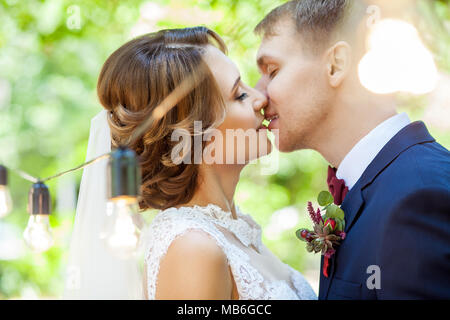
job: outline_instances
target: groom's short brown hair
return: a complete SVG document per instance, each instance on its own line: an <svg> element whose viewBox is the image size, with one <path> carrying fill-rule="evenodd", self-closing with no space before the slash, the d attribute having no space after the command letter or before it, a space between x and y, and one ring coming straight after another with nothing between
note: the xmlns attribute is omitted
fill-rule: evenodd
<svg viewBox="0 0 450 320"><path fill-rule="evenodd" d="M295 0L286 3L272 10L255 28L256 33L263 36L270 36L276 33L275 27L283 19L290 18L295 24L297 31L310 46L316 49L329 42L332 36L336 34L338 30L343 31L348 27L347 18L355 7L361 8L361 5L355 6L360 0Z"/></svg>

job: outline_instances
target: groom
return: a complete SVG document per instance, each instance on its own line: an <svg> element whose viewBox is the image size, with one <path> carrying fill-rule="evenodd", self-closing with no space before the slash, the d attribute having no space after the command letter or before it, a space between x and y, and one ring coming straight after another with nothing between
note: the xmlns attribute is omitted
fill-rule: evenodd
<svg viewBox="0 0 450 320"><path fill-rule="evenodd" d="M365 16L366 8L360 0L301 0L289 2L273 10L257 25L256 32L263 37L257 59L262 76L257 86L270 100L265 112L266 119L273 119L269 128L279 130L279 150L286 152L302 149L315 149L337 170L330 168L328 179L330 190L345 213L347 236L329 262L328 277L322 272L324 261L322 257L319 299L450 299L450 153L431 136L423 122L411 122L406 114L397 114L393 97L375 95L361 86L357 72L357 64L364 54Z"/></svg>

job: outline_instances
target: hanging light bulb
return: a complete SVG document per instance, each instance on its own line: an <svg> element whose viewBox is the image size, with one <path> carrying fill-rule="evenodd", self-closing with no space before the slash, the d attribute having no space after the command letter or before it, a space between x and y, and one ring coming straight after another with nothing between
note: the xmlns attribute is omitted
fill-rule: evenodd
<svg viewBox="0 0 450 320"><path fill-rule="evenodd" d="M4 166L0 165L0 218L2 218L6 216L11 212L12 208L12 201L8 186L7 185L8 176L7 175L7 170Z"/></svg>
<svg viewBox="0 0 450 320"><path fill-rule="evenodd" d="M136 199L131 197L124 197L108 201L107 220L105 231L106 239L106 245L114 255L120 258L127 259L133 255L137 247L139 240L139 232L133 220L133 215L137 213L138 209L138 203Z"/></svg>
<svg viewBox="0 0 450 320"><path fill-rule="evenodd" d="M30 216L27 227L24 232L24 238L28 246L35 252L43 252L49 249L53 244L53 239L49 223L49 215L51 214L50 205L50 194L46 185L41 182L36 182L31 188L29 192L28 210L30 214Z"/></svg>
<svg viewBox="0 0 450 320"><path fill-rule="evenodd" d="M123 147L119 147L111 156L108 165L108 179L109 189L107 215L104 236L107 246L115 256L125 259L129 258L135 253L139 240L139 231L134 222L132 217L139 211L138 199L141 181L139 163L135 152Z"/></svg>

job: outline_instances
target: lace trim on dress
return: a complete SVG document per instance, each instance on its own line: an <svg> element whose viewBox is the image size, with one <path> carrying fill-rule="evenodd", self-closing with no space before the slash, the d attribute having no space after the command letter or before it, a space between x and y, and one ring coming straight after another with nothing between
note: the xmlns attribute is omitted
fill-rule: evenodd
<svg viewBox="0 0 450 320"><path fill-rule="evenodd" d="M233 232L240 241L245 245L253 244L258 250L262 247L260 226L249 216L242 214L238 209L238 219L233 219L232 214L224 211L214 204L206 207L193 207L171 208L159 213L150 225L148 230L143 234L146 247L145 259L147 266L147 291L148 299L155 299L156 289L160 262L173 241L179 236L190 230L201 230L213 237L226 256L236 284L240 300L246 300L297 299L301 298L308 299L317 299L310 286L309 291L305 289L309 285L298 272L291 272L291 279L297 290L305 290L305 295L293 291L285 280L267 281L251 263L248 255L238 247L228 241L224 235L215 225L219 225Z"/></svg>
<svg viewBox="0 0 450 320"><path fill-rule="evenodd" d="M252 245L260 252L262 251L261 230L260 226L248 215L244 215L237 207L237 213L238 219L234 219L231 212L225 211L216 205L210 204L206 207L195 206L192 208L214 218L215 218L215 223L232 232L239 240L243 244L248 247Z"/></svg>

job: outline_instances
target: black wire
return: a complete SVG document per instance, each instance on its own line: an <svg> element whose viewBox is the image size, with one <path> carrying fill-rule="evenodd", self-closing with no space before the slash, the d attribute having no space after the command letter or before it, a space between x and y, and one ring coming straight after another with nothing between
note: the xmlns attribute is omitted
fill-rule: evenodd
<svg viewBox="0 0 450 320"><path fill-rule="evenodd" d="M129 139L127 145L133 144L138 139L157 121L159 120L173 108L177 105L178 101L186 95L193 87L198 79L196 80L192 74L191 76L187 78L174 90L169 94L157 108L155 108L148 119L138 126ZM25 172L17 169L10 169L24 179L33 183L44 182L60 177L69 173L79 170L105 158L110 156L112 152L100 156L72 169L62 172L44 179L36 178ZM200 71L201 80L205 77L205 69L204 65Z"/></svg>
<svg viewBox="0 0 450 320"><path fill-rule="evenodd" d="M10 170L18 175L24 179L33 183L44 182L57 178L72 172L82 169L95 163L105 158L107 158L111 155L111 151L110 153L104 154L89 161L81 165L63 172L57 174L43 179L37 178L21 170L17 169L12 169L7 166L6 167Z"/></svg>
<svg viewBox="0 0 450 320"><path fill-rule="evenodd" d="M37 183L39 180L38 178L34 177L27 173L21 170L17 169L12 169L7 166L6 167L7 169L14 173L15 173L25 180L29 181L33 183Z"/></svg>

